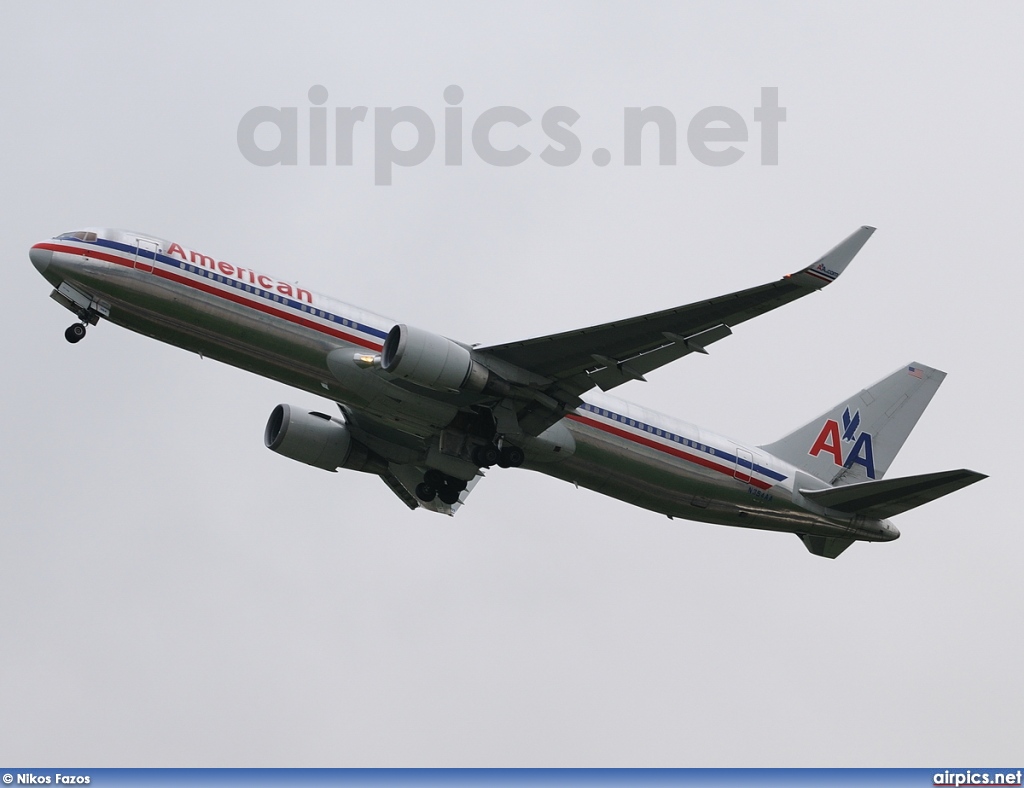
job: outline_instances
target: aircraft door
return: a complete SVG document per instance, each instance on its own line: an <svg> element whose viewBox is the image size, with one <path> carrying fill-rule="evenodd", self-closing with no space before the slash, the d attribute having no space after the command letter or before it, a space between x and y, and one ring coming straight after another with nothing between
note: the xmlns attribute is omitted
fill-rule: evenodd
<svg viewBox="0 0 1024 788"><path fill-rule="evenodd" d="M155 257L158 251L158 242L143 238L136 238L137 244L137 248L135 258L135 269L151 274L153 270Z"/></svg>
<svg viewBox="0 0 1024 788"><path fill-rule="evenodd" d="M737 447L736 454L736 462L734 470L734 475L737 480L746 483L750 482L753 469L753 456L751 452Z"/></svg>

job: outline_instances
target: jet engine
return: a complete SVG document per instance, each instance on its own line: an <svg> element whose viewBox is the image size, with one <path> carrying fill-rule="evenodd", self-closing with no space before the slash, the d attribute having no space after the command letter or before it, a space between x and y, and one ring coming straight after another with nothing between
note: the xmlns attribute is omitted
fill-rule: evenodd
<svg viewBox="0 0 1024 788"><path fill-rule="evenodd" d="M298 408L285 404L280 404L274 408L266 425L264 437L265 445L273 451L306 464L333 472L340 468L378 473L384 468L384 462L352 437L349 429L343 421L323 413Z"/></svg>
<svg viewBox="0 0 1024 788"><path fill-rule="evenodd" d="M473 358L470 350L444 337L399 323L391 329L384 343L381 354L381 368L387 373L425 387L437 390L482 392L487 386L490 376L489 371Z"/></svg>

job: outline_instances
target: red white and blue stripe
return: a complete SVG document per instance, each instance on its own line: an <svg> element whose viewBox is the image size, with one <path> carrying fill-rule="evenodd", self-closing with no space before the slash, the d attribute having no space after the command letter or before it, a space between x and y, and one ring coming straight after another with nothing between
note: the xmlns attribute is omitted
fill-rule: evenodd
<svg viewBox="0 0 1024 788"><path fill-rule="evenodd" d="M786 480L786 476L751 460L714 446L590 403L585 403L567 418L571 420L685 461L709 470L734 478L761 490L768 490L777 483Z"/></svg>
<svg viewBox="0 0 1024 788"><path fill-rule="evenodd" d="M38 244L38 248L100 260L130 268L137 268L137 258L153 260L153 269L150 274L261 312L371 350L380 351L388 331L369 324L364 320L337 313L339 304L333 303L326 309L320 305L328 299L315 295L315 303L309 303L217 272L175 257L120 242L100 238L95 241L63 241Z"/></svg>

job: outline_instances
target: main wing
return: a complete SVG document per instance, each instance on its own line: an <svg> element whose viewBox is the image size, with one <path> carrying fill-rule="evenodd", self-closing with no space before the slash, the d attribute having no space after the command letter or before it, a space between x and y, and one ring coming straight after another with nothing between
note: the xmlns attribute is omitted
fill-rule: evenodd
<svg viewBox="0 0 1024 788"><path fill-rule="evenodd" d="M630 380L643 380L646 373L693 352L705 353L706 346L731 334L731 327L824 288L839 276L871 236L875 228L864 225L809 266L774 282L719 297L649 314L572 331L477 349L482 356L496 358L553 381L542 392L555 400L569 404L595 385L606 391ZM540 399L519 410L519 421L528 433L535 434L562 416L542 413L551 409Z"/></svg>
<svg viewBox="0 0 1024 788"><path fill-rule="evenodd" d="M377 474L407 506L454 515L481 477L477 462L465 456L466 434L487 442L496 435L511 438L513 442L539 435L581 404L580 395L595 386L608 390L688 354L706 352L705 347L731 334L731 327L818 290L835 281L875 230L864 226L811 265L771 283L708 300L619 321L548 336L472 350L473 360L490 369L494 377L474 391L441 391L417 386L406 379L391 382L418 395L441 399L460 411L460 427L451 429L430 428L407 431L377 414L340 404L352 435L381 461L367 470ZM442 467L467 483L459 490L444 482L447 493L425 502L416 495L419 484L432 484L428 476ZM378 365L360 366L364 374L387 375ZM446 434L463 437L446 446Z"/></svg>

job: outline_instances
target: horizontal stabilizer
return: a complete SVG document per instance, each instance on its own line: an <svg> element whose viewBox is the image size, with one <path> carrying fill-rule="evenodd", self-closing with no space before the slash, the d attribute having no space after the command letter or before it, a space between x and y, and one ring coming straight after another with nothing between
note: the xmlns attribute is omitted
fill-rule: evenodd
<svg viewBox="0 0 1024 788"><path fill-rule="evenodd" d="M886 519L961 489L987 477L983 474L964 469L883 480L865 482L821 490L799 490L803 496L819 505L842 512L861 515L874 519Z"/></svg>

